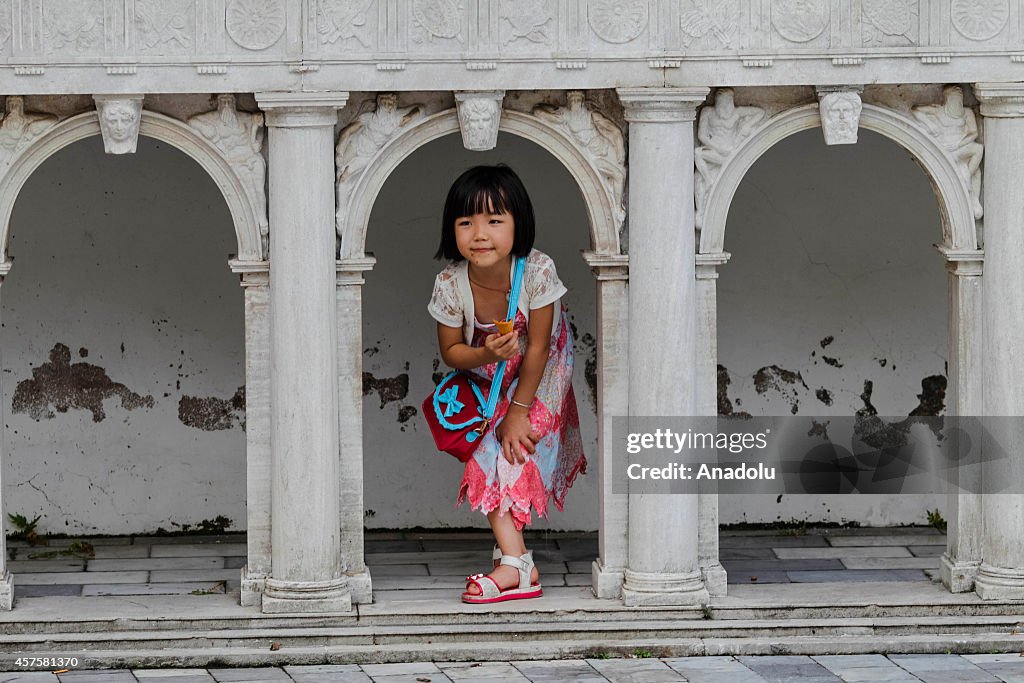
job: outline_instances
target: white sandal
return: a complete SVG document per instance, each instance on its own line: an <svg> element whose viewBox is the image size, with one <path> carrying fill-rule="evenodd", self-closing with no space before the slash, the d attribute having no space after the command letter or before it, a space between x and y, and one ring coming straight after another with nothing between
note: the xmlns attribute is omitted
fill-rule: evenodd
<svg viewBox="0 0 1024 683"><path fill-rule="evenodd" d="M518 570L520 579L518 587L501 590L495 581L489 575L477 574L467 577L468 585L476 585L480 592L476 594L472 594L467 591L462 594L462 601L471 604L487 604L516 599L526 599L540 597L543 592L540 583L531 583L531 574L535 566L532 556L532 551L527 551L524 555L517 557L509 555L500 555L500 565L512 566Z"/></svg>

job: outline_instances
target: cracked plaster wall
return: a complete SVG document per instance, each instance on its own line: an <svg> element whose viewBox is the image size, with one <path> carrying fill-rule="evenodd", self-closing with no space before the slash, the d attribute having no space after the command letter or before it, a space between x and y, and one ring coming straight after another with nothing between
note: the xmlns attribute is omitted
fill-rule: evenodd
<svg viewBox="0 0 1024 683"><path fill-rule="evenodd" d="M137 155L106 156L99 136L73 144L48 160L29 179L16 204L12 220L11 251L16 264L2 286L2 364L4 436L4 501L7 512L42 516L39 532L83 534L143 532L225 516L244 528L245 482L243 292L227 265L228 254L237 250L231 219L219 190L197 163L163 143L141 136Z"/></svg>
<svg viewBox="0 0 1024 683"><path fill-rule="evenodd" d="M825 147L820 130L815 129L787 138L768 151L747 173L733 201L726 230L725 249L733 255L718 279L719 331L719 411L763 415L852 416L859 410L890 416L944 414L947 350L946 273L942 256L931 245L941 240L939 208L926 175L900 146L873 132L861 130L858 145ZM925 523L925 510L945 507L945 496L786 496L721 497L721 522L825 521L876 524Z"/></svg>

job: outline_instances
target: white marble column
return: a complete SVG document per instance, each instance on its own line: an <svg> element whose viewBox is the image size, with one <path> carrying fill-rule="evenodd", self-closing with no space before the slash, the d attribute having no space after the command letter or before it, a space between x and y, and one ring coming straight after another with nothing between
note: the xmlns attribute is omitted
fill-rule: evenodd
<svg viewBox="0 0 1024 683"><path fill-rule="evenodd" d="M256 93L257 101L265 113L269 135L269 180L271 351L272 568L265 586L262 608L265 613L334 612L351 610L349 587L340 563L338 455L338 413L336 295L336 249L334 183L334 132L338 109L345 105L348 93Z"/></svg>
<svg viewBox="0 0 1024 683"><path fill-rule="evenodd" d="M13 578L7 568L6 530L0 536L0 610L11 610L14 602L14 593ZM0 431L0 515L3 521L7 519L7 512L3 502L3 474L6 459L2 442L2 431ZM0 263L0 287L10 270L13 259L8 259ZM0 395L2 395L2 372L0 372ZM0 520L0 531L5 529L4 524ZM0 368L2 368L2 358L0 358Z"/></svg>
<svg viewBox="0 0 1024 683"><path fill-rule="evenodd" d="M628 192L629 256L629 415L634 416L695 416L698 408L695 384L697 355L697 292L695 276L695 236L693 183L694 163L694 122L697 109L710 91L706 88L631 88L618 90L629 126ZM708 598L698 562L698 495L687 493L631 493L628 505L629 513L628 564L624 575L623 598L625 605L679 605L707 603Z"/></svg>
<svg viewBox="0 0 1024 683"><path fill-rule="evenodd" d="M697 315L697 345L696 386L698 394L698 416L718 416L717 309L717 289L718 267L725 264L732 255L726 252L696 255ZM716 491L699 493L699 545L698 550L699 564L705 585L710 596L724 596L727 592L727 574L719 559L719 497Z"/></svg>
<svg viewBox="0 0 1024 683"><path fill-rule="evenodd" d="M628 255L587 252L583 254L597 281L597 390L598 458L599 556L592 565L593 590L597 598L620 598L628 550L628 498L626 494L613 492L613 454L612 417L628 415Z"/></svg>
<svg viewBox="0 0 1024 683"><path fill-rule="evenodd" d="M1015 492L985 494L983 498L984 539L982 546L982 562L975 580L975 590L982 599L1024 599L1024 494L1020 493L1024 475L1024 402L1024 277L1024 195L1019 184L1024 171L1024 84L980 84L975 85L975 94L980 101L985 133L984 188L985 265L983 295L983 363L985 415L989 429L1007 450L1009 458L1001 462L984 464L985 490L996 490L995 485L1010 481ZM1018 416L1016 420L998 419L999 416Z"/></svg>
<svg viewBox="0 0 1024 683"><path fill-rule="evenodd" d="M945 256L948 273L949 351L947 401L949 415L974 418L983 414L983 379L982 356L983 334L982 315L983 311L982 286L983 254L982 250L958 250L943 246L938 249ZM940 561L940 574L944 585L953 593L972 591L981 560L983 531L981 485L981 466L968 464L951 471L957 486L950 491L947 507L947 548Z"/></svg>
<svg viewBox="0 0 1024 683"><path fill-rule="evenodd" d="M348 258L337 262L336 305L338 328L337 353L339 392L339 494L341 557L344 571L348 579L353 603L359 604L372 603L372 585L364 554L363 457L362 325L362 297L363 273L372 269L376 261L371 255L360 258Z"/></svg>
<svg viewBox="0 0 1024 683"><path fill-rule="evenodd" d="M259 606L271 566L271 438L269 266L268 262L259 262L232 260L229 264L233 272L240 274L244 295L245 335L245 382L247 562L241 571L241 605L246 606Z"/></svg>

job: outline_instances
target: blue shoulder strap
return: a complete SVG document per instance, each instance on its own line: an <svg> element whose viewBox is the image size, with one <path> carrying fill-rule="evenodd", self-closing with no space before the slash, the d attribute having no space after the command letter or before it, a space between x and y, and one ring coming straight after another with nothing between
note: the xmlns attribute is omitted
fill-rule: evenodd
<svg viewBox="0 0 1024 683"><path fill-rule="evenodd" d="M516 257L514 274L509 299L509 306L506 319L514 320L518 306L519 294L521 289L525 265L526 257ZM488 421L493 415L496 409L505 367L507 361L501 361L496 369L488 396L488 400L482 417Z"/></svg>

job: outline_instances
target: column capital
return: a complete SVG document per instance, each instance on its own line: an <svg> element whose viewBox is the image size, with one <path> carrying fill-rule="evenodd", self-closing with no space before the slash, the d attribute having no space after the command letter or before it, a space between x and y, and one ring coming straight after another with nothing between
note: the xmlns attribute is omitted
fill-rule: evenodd
<svg viewBox="0 0 1024 683"><path fill-rule="evenodd" d="M947 270L953 275L962 276L979 276L983 275L984 255L984 250L964 249L957 249L944 245L934 245L937 250L945 257Z"/></svg>
<svg viewBox="0 0 1024 683"><path fill-rule="evenodd" d="M718 267L727 263L731 257L731 253L722 251L724 252L704 253L697 253L695 257L696 275L696 280L712 280L718 278Z"/></svg>
<svg viewBox="0 0 1024 683"><path fill-rule="evenodd" d="M974 93L981 104L980 109L982 115L986 117L1003 118L1015 118L1024 117L1024 83L1016 82L1012 83L975 83L973 87Z"/></svg>
<svg viewBox="0 0 1024 683"><path fill-rule="evenodd" d="M606 254L590 251L583 251L582 257L591 269L598 281L619 280L629 280L629 258L627 254Z"/></svg>
<svg viewBox="0 0 1024 683"><path fill-rule="evenodd" d="M708 87L681 87L679 88L617 88L616 91L625 110L625 119L629 122L680 122L693 121L696 117L697 107L704 103L710 91Z"/></svg>
<svg viewBox="0 0 1024 683"><path fill-rule="evenodd" d="M336 260L336 286L353 285L361 285L365 283L362 274L371 270L375 266L376 258L371 254L366 254L362 257L352 257Z"/></svg>
<svg viewBox="0 0 1024 683"><path fill-rule="evenodd" d="M259 107L266 113L266 124L270 127L303 127L332 126L337 123L337 110L344 108L349 100L349 93L345 91L331 92L257 92L255 96Z"/></svg>

